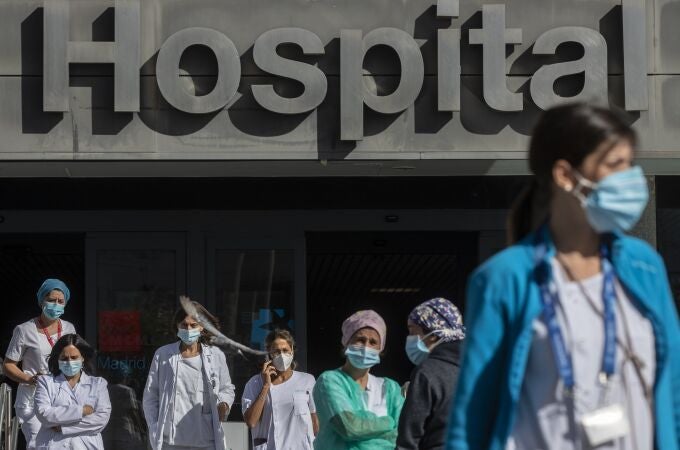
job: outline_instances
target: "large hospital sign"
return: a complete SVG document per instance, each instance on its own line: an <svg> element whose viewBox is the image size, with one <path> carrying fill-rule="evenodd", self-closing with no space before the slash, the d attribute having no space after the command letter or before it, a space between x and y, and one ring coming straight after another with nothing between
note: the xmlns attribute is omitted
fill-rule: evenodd
<svg viewBox="0 0 680 450"><path fill-rule="evenodd" d="M412 105L422 89L425 76L423 55L416 39L406 31L391 26L368 30L348 28L339 30L340 140L361 140L364 135L364 106L383 114L397 114ZM105 63L114 65L114 110L118 112L138 112L140 108L140 0L115 0L115 40L106 42L72 41L69 36L71 13L69 0L44 0L43 110L47 112L69 112L69 64L74 63ZM226 108L237 93L241 76L240 54L228 35L212 28L195 26L175 31L161 44L156 61L156 81L162 96L174 109L193 114L207 114ZM532 55L553 55L563 43L577 43L584 51L580 58L541 66L530 76L529 91L532 100L541 110L567 100L606 100L608 96L607 42L598 30L580 26L560 26L541 33L532 45ZM301 94L293 98L281 96L271 84L252 84L252 96L263 109L279 114L302 114L316 109L326 98L328 87L327 75L315 64L286 58L276 51L279 46L286 44L298 46L304 55L324 55L324 44L317 34L300 27L271 28L258 36L253 45L253 59L259 69L274 76L297 80L304 88ZM509 28L506 24L506 4L483 4L481 8L482 26L469 30L469 44L481 48L483 100L493 110L506 112L523 111L523 95L507 88L506 48L524 43L522 28ZM629 111L643 111L649 109L647 70L646 16L644 0L623 0L621 5L624 97L624 108ZM437 30L437 95L435 108L439 111L459 111L466 106L461 104L461 29L452 27ZM195 45L207 46L213 52L217 61L216 84L208 94L200 95L190 91L180 79L180 60L187 49ZM367 52L377 46L388 46L398 55L400 67L399 82L394 91L381 95L365 83L363 67ZM568 97L561 96L553 90L557 79L574 74L584 74L584 81L580 92ZM460 6L458 0L439 0L436 16L444 18L458 18Z"/></svg>

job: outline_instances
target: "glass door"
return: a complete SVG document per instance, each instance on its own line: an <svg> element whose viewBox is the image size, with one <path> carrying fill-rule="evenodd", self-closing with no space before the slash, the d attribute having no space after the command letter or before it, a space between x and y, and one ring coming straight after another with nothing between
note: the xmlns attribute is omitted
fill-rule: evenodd
<svg viewBox="0 0 680 450"><path fill-rule="evenodd" d="M209 307L218 317L225 335L253 348L264 349L263 341L270 330L283 327L293 332L297 342L296 359L301 370L306 366L306 345L304 271L304 239L263 239L252 240L242 239L234 240L218 238L207 238L207 280ZM261 358L227 353L230 372L237 391L236 402L229 420L241 420L240 398L243 388L249 379L260 370Z"/></svg>
<svg viewBox="0 0 680 450"><path fill-rule="evenodd" d="M186 249L184 233L117 233L113 234L89 234L86 240L86 339L98 349L97 367L100 374L108 380L112 407L111 419L103 434L107 450L142 450L147 448L146 428L141 408L141 400L150 362L156 349L176 339L172 319L178 304L178 296L186 292Z"/></svg>

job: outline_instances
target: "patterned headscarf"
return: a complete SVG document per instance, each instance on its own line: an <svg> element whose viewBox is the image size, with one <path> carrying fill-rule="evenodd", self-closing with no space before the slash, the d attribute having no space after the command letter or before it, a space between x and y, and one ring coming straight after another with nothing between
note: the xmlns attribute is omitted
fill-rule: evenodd
<svg viewBox="0 0 680 450"><path fill-rule="evenodd" d="M457 307L451 302L444 298L434 298L423 303L414 308L409 315L408 319L429 332L436 331L435 335L439 337L443 342L450 342L465 339L465 328L463 324L462 316Z"/></svg>
<svg viewBox="0 0 680 450"><path fill-rule="evenodd" d="M378 334L381 340L380 347L380 351L384 350L386 338L386 325L382 317L373 310L360 310L353 314L344 321L342 325L342 345L346 347L354 334L359 330L363 328L373 328Z"/></svg>
<svg viewBox="0 0 680 450"><path fill-rule="evenodd" d="M46 296L53 290L60 290L64 295L65 304L69 302L70 296L70 291L64 282L58 279L46 279L43 283L39 289L36 294L39 306L41 306Z"/></svg>

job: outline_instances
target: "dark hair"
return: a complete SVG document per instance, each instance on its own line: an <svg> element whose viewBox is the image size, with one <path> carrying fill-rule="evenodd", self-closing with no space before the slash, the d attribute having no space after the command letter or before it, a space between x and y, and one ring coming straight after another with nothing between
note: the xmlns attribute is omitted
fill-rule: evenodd
<svg viewBox="0 0 680 450"><path fill-rule="evenodd" d="M212 314L203 306L199 303L195 301L191 301L200 314L207 318L213 325L216 329L220 330L220 324L218 319ZM184 309L180 305L180 308L175 312L172 325L174 333L177 334L177 325L185 319L188 315ZM210 344L209 339L210 341L211 334L204 329L201 334L199 341L203 344Z"/></svg>
<svg viewBox="0 0 680 450"><path fill-rule="evenodd" d="M552 192L552 171L555 163L559 160L566 160L575 168L580 167L587 156L593 153L605 143L610 143L610 149L623 140L628 141L634 148L637 143L636 133L619 115L609 109L582 103L572 103L552 108L545 112L534 129L530 144L528 157L530 170L533 175L531 183L520 194L513 204L508 219L508 240L511 245L520 240L546 220Z"/></svg>
<svg viewBox="0 0 680 450"><path fill-rule="evenodd" d="M50 372L55 376L59 375L61 371L59 367L59 358L65 347L72 345L78 349L83 358L83 370L89 375L95 375L95 368L96 352L82 337L77 334L76 333L63 335L55 344L50 354L48 361L48 367Z"/></svg>

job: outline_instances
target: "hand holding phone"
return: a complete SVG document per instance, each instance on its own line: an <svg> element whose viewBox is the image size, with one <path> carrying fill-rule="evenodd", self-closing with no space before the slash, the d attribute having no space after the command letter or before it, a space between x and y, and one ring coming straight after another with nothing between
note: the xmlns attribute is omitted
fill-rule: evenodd
<svg viewBox="0 0 680 450"><path fill-rule="evenodd" d="M268 386L271 385L271 380L272 376L276 374L276 370L272 363L271 359L267 359L264 364L261 373L262 378L264 384Z"/></svg>

